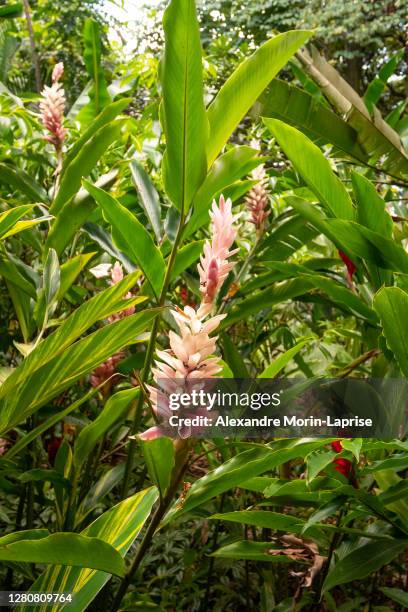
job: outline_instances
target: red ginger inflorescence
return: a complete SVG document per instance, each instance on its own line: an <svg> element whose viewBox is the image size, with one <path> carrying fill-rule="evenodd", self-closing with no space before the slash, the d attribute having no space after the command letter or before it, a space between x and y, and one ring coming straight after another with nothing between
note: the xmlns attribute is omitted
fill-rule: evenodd
<svg viewBox="0 0 408 612"><path fill-rule="evenodd" d="M345 458L333 458L334 469L341 474L356 488L358 488L357 480L356 480L354 467L352 462ZM340 440L337 440L331 443L332 448L335 452L339 453L343 450L343 446Z"/></svg>

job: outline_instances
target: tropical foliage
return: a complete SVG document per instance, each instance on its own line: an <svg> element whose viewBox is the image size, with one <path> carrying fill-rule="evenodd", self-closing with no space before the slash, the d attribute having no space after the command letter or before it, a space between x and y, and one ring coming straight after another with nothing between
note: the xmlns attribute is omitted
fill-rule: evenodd
<svg viewBox="0 0 408 612"><path fill-rule="evenodd" d="M401 67L402 51L389 47L381 67L376 52L370 56L377 74L362 91L356 91L322 52L322 39L311 30L280 28L278 34L260 28L233 59L208 37L210 16L192 0L170 0L163 16L163 48L107 64L103 20L92 18L96 3L84 3L66 34L71 45L53 54L37 40L26 57L11 40L24 36L24 6L1 4L0 163L0 358L0 583L3 590L74 593L74 604L20 605L18 610L137 610L392 610L406 607L406 551L408 547L408 446L403 429L398 439L327 438L197 439L184 435L174 441L156 424L162 374L170 378L231 377L348 377L403 378L408 376L408 273L406 195L408 170L406 102L389 95L390 78ZM403 422L404 397L387 397L390 418ZM38 28L50 9L49 2L35 2L30 21ZM41 92L35 93L37 64L40 68Z"/></svg>

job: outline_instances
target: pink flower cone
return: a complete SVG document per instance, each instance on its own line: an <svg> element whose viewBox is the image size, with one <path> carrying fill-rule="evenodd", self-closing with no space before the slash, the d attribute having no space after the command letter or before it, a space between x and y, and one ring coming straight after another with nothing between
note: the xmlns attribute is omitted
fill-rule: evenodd
<svg viewBox="0 0 408 612"><path fill-rule="evenodd" d="M250 213L250 220L255 226L258 235L262 235L265 227L265 224L270 212L267 208L269 201L267 188L269 180L263 164L253 170L251 174L251 179L258 181L258 183L252 187L245 199L247 207Z"/></svg>
<svg viewBox="0 0 408 612"><path fill-rule="evenodd" d="M218 207L214 200L210 214L212 222L211 230L212 234L211 240L205 243L203 255L198 266L202 303L198 310L186 305L184 309L176 308L172 313L179 327L179 333L169 332L170 349L156 351L157 359L152 370L155 386L148 386L149 396L153 411L158 418L168 419L172 412L169 397L171 393L186 392L208 386L210 380L222 370L219 359L215 357L217 337L211 336L226 315L218 315L204 321L213 306L217 293L235 263L228 261L238 250L230 250L237 234L233 224L238 217L231 214L232 203L221 195ZM173 432L170 426L155 425L138 436L145 441L150 440L166 435L172 436ZM178 431L179 437L183 439L191 436L191 428L183 428ZM205 407L190 412L187 406L184 413L195 416L206 413Z"/></svg>
<svg viewBox="0 0 408 612"><path fill-rule="evenodd" d="M45 136L46 140L54 145L55 149L60 153L67 132L63 126L64 112L66 103L64 90L59 81L63 74L64 68L63 63L59 63L54 68L52 75L52 83L51 87L45 86L42 92L42 99L40 103L41 118L44 128L50 132L50 135Z"/></svg>
<svg viewBox="0 0 408 612"><path fill-rule="evenodd" d="M200 259L200 263L198 267L200 279L200 289L202 296L202 303L197 314L200 318L204 317L210 313L215 300L216 295L235 263L228 261L238 250L230 250L236 236L236 231L233 226L238 217L232 215L232 203L230 199L226 200L221 196L219 202L219 207L214 200L210 214L212 222L212 238L211 242L207 240L204 246L204 253Z"/></svg>

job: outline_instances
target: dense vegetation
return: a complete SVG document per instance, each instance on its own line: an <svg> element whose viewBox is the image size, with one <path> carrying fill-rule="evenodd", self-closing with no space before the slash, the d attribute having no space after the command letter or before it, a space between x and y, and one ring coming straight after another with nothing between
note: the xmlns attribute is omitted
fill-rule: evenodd
<svg viewBox="0 0 408 612"><path fill-rule="evenodd" d="M74 593L74 602L21 604L17 610L300 610L394 610L406 608L406 551L408 544L408 447L404 425L397 439L330 438L202 439L182 435L174 441L156 420L166 401L158 391L160 375L172 378L374 377L383 380L408 377L407 133L404 26L407 2L342 2L310 3L250 2L244 16L237 2L172 0L151 31L144 33L144 52L138 52L140 29L131 57L109 43L109 25L99 2L72 3L24 0L23 4L0 3L0 526L0 586L9 590ZM388 396L382 407L395 422L406 422L406 396Z"/></svg>

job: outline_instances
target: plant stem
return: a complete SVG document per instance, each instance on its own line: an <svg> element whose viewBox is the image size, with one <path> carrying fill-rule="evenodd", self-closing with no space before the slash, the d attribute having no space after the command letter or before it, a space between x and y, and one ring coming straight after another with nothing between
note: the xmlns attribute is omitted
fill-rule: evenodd
<svg viewBox="0 0 408 612"><path fill-rule="evenodd" d="M32 21L29 0L23 0L23 4L25 17L27 24L32 60L35 74L36 88L37 93L40 93L42 88L41 81L40 65L35 43L34 31Z"/></svg>
<svg viewBox="0 0 408 612"><path fill-rule="evenodd" d="M164 307L166 295L171 280L171 276L178 248L181 241L185 225L185 217L181 215L178 231L168 261L163 286L158 301L158 307ZM153 360L159 325L158 315L154 320L153 325L148 344L144 366L140 378L142 384L146 383L150 372L151 365ZM126 498L128 494L130 477L133 467L135 453L137 444L136 440L132 438L130 441L121 495L122 500ZM140 425L144 400L143 388L141 387L139 396L135 410L134 419L130 431L131 436L135 435Z"/></svg>
<svg viewBox="0 0 408 612"><path fill-rule="evenodd" d="M130 568L123 580L113 602L112 612L117 612L135 574L138 569L143 558L150 545L156 530L168 508L175 494L188 465L188 458L183 453L181 464L177 472L177 462L175 468L175 472L172 483L167 493L162 499L149 525ZM185 449L188 453L188 444Z"/></svg>

